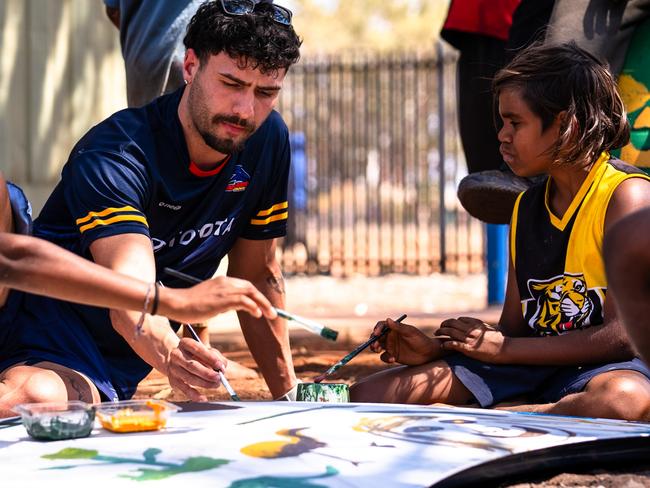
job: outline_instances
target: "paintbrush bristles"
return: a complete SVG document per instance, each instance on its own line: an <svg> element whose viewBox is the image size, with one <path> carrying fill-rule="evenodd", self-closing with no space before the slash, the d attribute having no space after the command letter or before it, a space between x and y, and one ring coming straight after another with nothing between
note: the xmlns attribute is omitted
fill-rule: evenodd
<svg viewBox="0 0 650 488"><path fill-rule="evenodd" d="M336 331L332 329L327 328L323 328L323 329L320 334L324 338L332 341L336 341L338 336L338 331Z"/></svg>

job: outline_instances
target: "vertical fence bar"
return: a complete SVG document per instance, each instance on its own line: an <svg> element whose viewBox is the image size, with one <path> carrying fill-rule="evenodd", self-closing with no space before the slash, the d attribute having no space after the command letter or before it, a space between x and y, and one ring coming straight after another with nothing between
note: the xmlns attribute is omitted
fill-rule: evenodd
<svg viewBox="0 0 650 488"><path fill-rule="evenodd" d="M444 83L444 55L442 45L439 41L436 45L437 59L438 94L439 128L438 138L439 150L439 176L440 220L440 268L443 273L447 271L446 260L446 220L445 197L445 158L446 154L445 147L445 118Z"/></svg>
<svg viewBox="0 0 650 488"><path fill-rule="evenodd" d="M422 234L421 229L421 210L420 203L421 181L420 177L421 172L420 135L420 127L419 122L421 121L420 108L421 104L420 99L420 68L419 57L416 57L414 62L412 86L413 100L414 133L413 146L415 181L415 208L414 223L415 235L414 233L415 245L416 273L422 273L425 269L423 263L422 248L420 240Z"/></svg>
<svg viewBox="0 0 650 488"><path fill-rule="evenodd" d="M370 61L369 54L367 53L362 57L365 61L363 64L363 85L368 92L362 97L363 101L363 112L362 129L364 145L363 155L364 169L362 176L365 183L364 187L365 197L365 237L364 241L365 253L364 257L366 273L372 274L371 262L372 262L370 245L372 212L370 196L369 177L369 172L373 169L369 167L371 155L370 151L371 147L370 142L370 126L371 122L370 115L369 104L371 96L370 75Z"/></svg>

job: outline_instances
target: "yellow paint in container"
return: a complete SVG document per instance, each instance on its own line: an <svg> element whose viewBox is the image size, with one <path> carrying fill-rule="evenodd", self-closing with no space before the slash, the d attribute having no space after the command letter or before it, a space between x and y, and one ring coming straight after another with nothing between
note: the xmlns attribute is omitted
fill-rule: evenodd
<svg viewBox="0 0 650 488"><path fill-rule="evenodd" d="M179 410L179 407L168 402L160 400L130 400L118 402L108 402L97 405L96 410L96 417L104 428L110 431L118 433L124 433L160 430L166 426L170 414Z"/></svg>

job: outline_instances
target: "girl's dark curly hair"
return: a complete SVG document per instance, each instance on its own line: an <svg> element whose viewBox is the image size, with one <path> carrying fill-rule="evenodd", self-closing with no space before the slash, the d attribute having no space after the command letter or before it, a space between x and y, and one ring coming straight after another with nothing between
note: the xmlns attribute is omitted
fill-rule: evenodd
<svg viewBox="0 0 650 488"><path fill-rule="evenodd" d="M615 82L606 65L571 41L564 44L547 46L536 44L522 51L504 68L496 74L493 83L493 90L496 97L505 88L518 88L530 108L542 120L542 130L546 130L561 112L566 112L562 115L559 139L551 154L556 164L572 164L578 161L594 162L602 152L621 147L629 141L630 130L623 102L617 90Z"/></svg>
<svg viewBox="0 0 650 488"><path fill-rule="evenodd" d="M299 59L301 41L292 27L279 24L272 20L272 5L268 3L259 3L251 14L232 16L223 13L220 2L211 0L202 4L190 21L183 41L186 49L193 49L203 66L210 56L224 52L233 58L240 60L242 67L258 68L264 73L272 73L282 69L287 69Z"/></svg>

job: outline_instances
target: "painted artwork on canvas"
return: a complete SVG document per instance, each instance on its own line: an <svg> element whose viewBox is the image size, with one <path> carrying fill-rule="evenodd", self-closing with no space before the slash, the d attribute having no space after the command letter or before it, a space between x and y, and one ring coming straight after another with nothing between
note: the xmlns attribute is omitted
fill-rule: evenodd
<svg viewBox="0 0 650 488"><path fill-rule="evenodd" d="M386 486L386 481L397 487L456 486L449 483L467 470L517 456L529 456L555 448L576 452L595 442L649 442L650 425L609 420L525 414L490 410L374 404L319 404L303 402L243 402L210 405L197 411L181 412L172 417L166 430L126 434L112 433L97 425L88 438L51 442L39 442L28 436L21 424L9 421L0 431L0 461L3 467L3 478L13 487L29 486L68 487L83 479L102 479L116 486L200 486L241 488L268 487Z"/></svg>

